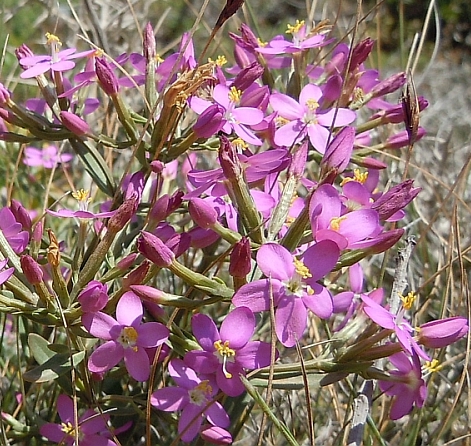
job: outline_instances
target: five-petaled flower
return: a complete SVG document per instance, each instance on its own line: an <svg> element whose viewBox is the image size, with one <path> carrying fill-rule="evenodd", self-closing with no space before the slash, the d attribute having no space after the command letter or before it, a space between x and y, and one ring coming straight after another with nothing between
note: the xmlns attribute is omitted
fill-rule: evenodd
<svg viewBox="0 0 471 446"><path fill-rule="evenodd" d="M182 411L179 420L178 427L178 431L183 441L188 442L192 441L196 436L200 430L203 420L204 415L213 426L224 428L229 426L230 422L228 415L220 403L214 399L217 392L217 386L206 379L200 379L194 370L188 366L180 359L172 359L169 364L168 371L178 387L166 387L155 391L151 397L151 404L158 409L164 411Z"/></svg>
<svg viewBox="0 0 471 446"><path fill-rule="evenodd" d="M341 108L325 110L320 105L322 94L321 88L312 84L308 84L301 91L298 102L289 96L281 93L273 93L270 98L270 103L272 107L278 115L277 120L280 126L276 131L274 139L275 143L280 146L290 146L297 142L301 142L307 136L315 149L321 153L325 153L326 147L328 142L331 137L330 128L346 126L355 120L356 114L351 110Z"/></svg>
<svg viewBox="0 0 471 446"><path fill-rule="evenodd" d="M195 370L204 374L215 374L217 384L223 392L230 396L237 396L244 392L245 388L239 377L240 374L244 375L245 371L264 367L270 365L270 344L259 341L250 341L255 329L255 318L251 310L246 307L239 307L230 312L222 323L220 332L211 318L203 314L198 314L192 317L192 326L193 332L204 351L192 350L185 355L184 361Z"/></svg>
<svg viewBox="0 0 471 446"><path fill-rule="evenodd" d="M145 349L161 345L168 339L169 331L164 325L157 322L141 323L143 315L143 307L140 299L132 292L126 292L119 301L116 308L116 319L103 312L89 313L83 314L82 319L83 326L94 336L107 341L97 348L91 355L88 362L88 367L91 372L100 373L106 372L115 366L124 358L125 366L132 377L138 381L145 381L149 378L150 370L149 358Z"/></svg>

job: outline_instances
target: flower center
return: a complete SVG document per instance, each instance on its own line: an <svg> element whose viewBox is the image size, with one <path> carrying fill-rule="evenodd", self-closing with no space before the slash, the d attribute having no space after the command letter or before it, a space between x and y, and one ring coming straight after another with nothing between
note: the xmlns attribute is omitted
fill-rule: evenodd
<svg viewBox="0 0 471 446"><path fill-rule="evenodd" d="M312 277L309 270L304 264L301 260L294 258L293 261L295 268L296 273L302 278L305 279Z"/></svg>
<svg viewBox="0 0 471 446"><path fill-rule="evenodd" d="M214 60L210 58L208 58L208 63L211 63L221 67L227 63L227 60L225 56L224 55L220 55L215 59L217 60Z"/></svg>
<svg viewBox="0 0 471 446"><path fill-rule="evenodd" d="M204 380L195 387L189 391L189 397L192 404L199 406L201 406L206 403L210 396L212 392L212 388L210 385L208 380Z"/></svg>
<svg viewBox="0 0 471 446"><path fill-rule="evenodd" d="M235 354L236 354L235 350L231 349L229 346L229 341L227 340L223 342L219 340L213 343L216 350L215 354L219 359L223 366L223 372L226 378L232 378L232 374L226 370L226 365L227 361L234 362Z"/></svg>
<svg viewBox="0 0 471 446"><path fill-rule="evenodd" d="M414 292L409 292L406 296L400 295L401 300L404 308L405 310L409 310L411 309L413 304L416 299L416 296Z"/></svg>
<svg viewBox="0 0 471 446"><path fill-rule="evenodd" d="M307 124L317 124L317 122L316 111L319 106L319 104L317 100L310 98L312 99L308 99L305 103L306 108L307 108L306 112L304 116L304 122Z"/></svg>
<svg viewBox="0 0 471 446"><path fill-rule="evenodd" d="M131 348L135 351L137 351L137 346L135 345L137 341L138 337L138 334L135 328L127 326L123 328L118 338L118 342L125 348Z"/></svg>
<svg viewBox="0 0 471 446"><path fill-rule="evenodd" d="M305 22L303 19L302 21L296 20L296 21L295 25L288 24L287 27L286 34L297 34L305 24Z"/></svg>
<svg viewBox="0 0 471 446"><path fill-rule="evenodd" d="M65 422L61 423L61 429L64 433L73 437L75 436L75 428L70 422L64 423Z"/></svg>
<svg viewBox="0 0 471 446"><path fill-rule="evenodd" d="M236 87L232 86L230 89L228 96L230 101L233 103L238 104L241 98L242 93L240 89L239 91Z"/></svg>
<svg viewBox="0 0 471 446"><path fill-rule="evenodd" d="M347 183L351 181L355 181L361 183L361 184L365 184L368 178L368 171L363 172L359 169L354 169L353 173L353 177L346 177L342 180L341 185L342 186Z"/></svg>
<svg viewBox="0 0 471 446"><path fill-rule="evenodd" d="M88 204L91 200L90 195L89 197L90 193L88 190L80 189L72 193L72 195L79 203L79 209L85 212L88 208Z"/></svg>

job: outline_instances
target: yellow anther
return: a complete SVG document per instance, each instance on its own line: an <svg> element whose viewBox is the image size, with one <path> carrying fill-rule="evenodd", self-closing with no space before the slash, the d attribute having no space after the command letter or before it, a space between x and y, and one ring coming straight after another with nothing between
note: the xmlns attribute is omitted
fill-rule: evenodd
<svg viewBox="0 0 471 446"><path fill-rule="evenodd" d="M289 123L290 122L289 120L284 118L280 116L277 116L275 119L276 126L279 127L283 126L284 125Z"/></svg>
<svg viewBox="0 0 471 446"><path fill-rule="evenodd" d="M298 33L305 23L305 22L303 19L302 21L296 20L296 23L297 24L293 25L288 24L287 27L286 33L289 34L294 34Z"/></svg>
<svg viewBox="0 0 471 446"><path fill-rule="evenodd" d="M300 259L293 258L293 262L295 267L296 273L304 279L306 279L312 277L312 276L309 270Z"/></svg>
<svg viewBox="0 0 471 446"><path fill-rule="evenodd" d="M161 63L165 60L158 54L156 54L155 57L155 61L160 64Z"/></svg>
<svg viewBox="0 0 471 446"><path fill-rule="evenodd" d="M330 229L334 230L335 231L339 231L341 222L344 220L345 220L346 217L335 217L337 218L332 218L330 222Z"/></svg>
<svg viewBox="0 0 471 446"><path fill-rule="evenodd" d="M125 348L131 348L135 351L137 351L137 346L135 345L137 341L138 337L138 334L135 328L128 326L123 328L119 337L119 341L121 345Z"/></svg>
<svg viewBox="0 0 471 446"><path fill-rule="evenodd" d="M225 56L224 55L220 55L215 59L217 60L214 60L210 58L208 58L208 62L216 65L221 67L227 63L227 60Z"/></svg>
<svg viewBox="0 0 471 446"><path fill-rule="evenodd" d="M229 347L229 340L224 341L224 345L220 340L214 342L214 346L216 350L217 355L222 359L223 372L226 378L232 378L232 374L226 370L226 366L227 360L231 358L235 357L236 352Z"/></svg>
<svg viewBox="0 0 471 446"><path fill-rule="evenodd" d="M260 38L257 38L257 42L259 47L263 47L267 46L267 42L262 41Z"/></svg>
<svg viewBox="0 0 471 446"><path fill-rule="evenodd" d="M437 359L433 359L432 361L426 361L424 365L424 368L430 373L437 372L441 370L443 366L441 365Z"/></svg>
<svg viewBox="0 0 471 446"><path fill-rule="evenodd" d="M200 406L206 404L208 399L211 395L213 390L210 385L208 380L202 380L199 384L189 391L189 397L193 404Z"/></svg>
<svg viewBox="0 0 471 446"><path fill-rule="evenodd" d="M306 105L310 111L315 111L319 106L319 104L317 100L313 99L309 99L306 101Z"/></svg>
<svg viewBox="0 0 471 446"><path fill-rule="evenodd" d="M61 423L61 430L66 434L71 436L75 436L75 429L73 425L70 422L64 423L65 422Z"/></svg>
<svg viewBox="0 0 471 446"><path fill-rule="evenodd" d="M234 103L238 103L240 101L242 93L240 89L239 91L236 87L232 86L230 89L229 94L229 100Z"/></svg>
<svg viewBox="0 0 471 446"><path fill-rule="evenodd" d="M87 203L91 201L91 199L89 196L90 192L88 190L80 189L72 193L72 196L78 201L82 203Z"/></svg>
<svg viewBox="0 0 471 446"><path fill-rule="evenodd" d="M398 295L400 296L404 309L409 310L411 309L414 302L416 298L416 296L414 292L410 292L405 296L404 296L401 294Z"/></svg>
<svg viewBox="0 0 471 446"><path fill-rule="evenodd" d="M234 146L238 149L246 149L248 148L248 144L243 140L241 138L237 138L232 141L233 146Z"/></svg>
<svg viewBox="0 0 471 446"><path fill-rule="evenodd" d="M46 44L51 45L62 46L62 44L59 38L55 35L51 33L47 32L45 35L45 36L47 40Z"/></svg>

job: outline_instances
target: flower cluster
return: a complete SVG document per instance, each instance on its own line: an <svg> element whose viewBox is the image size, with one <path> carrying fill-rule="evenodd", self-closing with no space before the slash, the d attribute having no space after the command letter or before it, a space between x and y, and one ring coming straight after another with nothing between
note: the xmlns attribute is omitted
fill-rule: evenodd
<svg viewBox="0 0 471 446"><path fill-rule="evenodd" d="M23 78L36 79L42 100L16 104L12 93L0 83L0 139L11 144L30 144L24 150L24 165L49 169L74 160L74 167L88 174L74 179L74 196L79 202L79 210L69 210L67 190L62 191L60 210L48 209L35 218L19 203L0 210L1 265L0 281L15 297L0 301L0 312L19 312L36 322L65 331L70 355L54 344L42 367L53 357L62 367L51 366L51 376L63 385L74 366L82 397L106 402L107 406L126 400L138 426L147 401L156 411L179 412L175 435L188 443L198 436L216 444L231 444L231 413L223 407L223 400L241 397L256 370L259 385L269 369L268 386L283 378L282 367L289 348L314 342L314 332L331 342L311 368L297 376L301 388L305 373L323 373L330 383L354 373L378 380L380 391L393 397L390 419L398 419L426 402L426 378L422 375L421 360L430 368L433 352L463 338L468 330L468 319L459 316L430 321L414 329L412 318L416 302L413 292L403 297L404 287L383 303L384 289L367 289L363 262L396 246L403 237L406 208L421 190L409 179L390 178L391 187L384 189L380 178L387 166L373 154L412 146L425 134L418 124L419 113L428 103L421 96L397 106L388 96L413 82L402 72L382 81L378 72L364 65L375 43L369 38L349 46L329 37L325 27L299 21L288 27L289 40L279 35L264 44L246 24L233 34L235 64L225 70L225 58L197 62L190 35L184 34L178 52L158 58L151 25L145 28L143 54L116 55L115 61L94 50L62 49L58 37L48 34L49 55L36 55L24 45L16 50ZM113 445L108 415L89 409L78 418L70 398L62 394L56 401L62 424L44 423L39 433L53 442ZM120 128L108 136L91 116L100 107L117 118ZM101 212L88 212L90 194L86 178L93 180L94 199L101 202ZM146 106L143 111L134 100L143 91ZM379 364L374 362L385 357L395 369ZM385 140L380 137L385 127L393 134ZM66 149L61 154L53 141L61 141ZM130 75L118 79L116 67ZM42 230L46 223L49 228L47 243ZM177 386L166 386L168 375ZM49 145L33 147L39 139Z"/></svg>

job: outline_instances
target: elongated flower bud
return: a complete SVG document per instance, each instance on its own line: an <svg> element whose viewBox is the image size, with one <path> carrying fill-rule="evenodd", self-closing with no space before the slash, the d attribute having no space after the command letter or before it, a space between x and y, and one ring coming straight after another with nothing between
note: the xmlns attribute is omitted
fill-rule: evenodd
<svg viewBox="0 0 471 446"><path fill-rule="evenodd" d="M118 80L113 71L109 63L103 58L97 58L95 62L95 69L99 84L105 93L111 96L117 94L119 90L119 85Z"/></svg>
<svg viewBox="0 0 471 446"><path fill-rule="evenodd" d="M243 237L239 242L235 244L230 256L229 270L229 274L234 277L244 277L251 272L251 256L250 243L247 237Z"/></svg>
<svg viewBox="0 0 471 446"><path fill-rule="evenodd" d="M43 272L39 264L29 255L23 255L20 259L21 266L24 273L27 279L30 284L35 285L41 283L43 278Z"/></svg>
<svg viewBox="0 0 471 446"><path fill-rule="evenodd" d="M151 233L143 231L137 243L138 250L148 259L153 262L157 266L162 268L170 266L174 260L175 256L171 249L167 247L161 239Z"/></svg>
<svg viewBox="0 0 471 446"><path fill-rule="evenodd" d="M78 116L73 113L65 111L61 111L60 116L62 123L67 129L76 135L81 136L90 133L90 128L88 124L82 119Z"/></svg>
<svg viewBox="0 0 471 446"><path fill-rule="evenodd" d="M189 201L188 208L191 217L194 222L199 226L205 229L211 228L217 221L218 217L217 211L206 201L200 198L194 198Z"/></svg>
<svg viewBox="0 0 471 446"><path fill-rule="evenodd" d="M462 317L453 317L445 319L432 321L419 327L417 339L418 343L430 348L443 348L457 341L465 336L469 330L467 318Z"/></svg>

